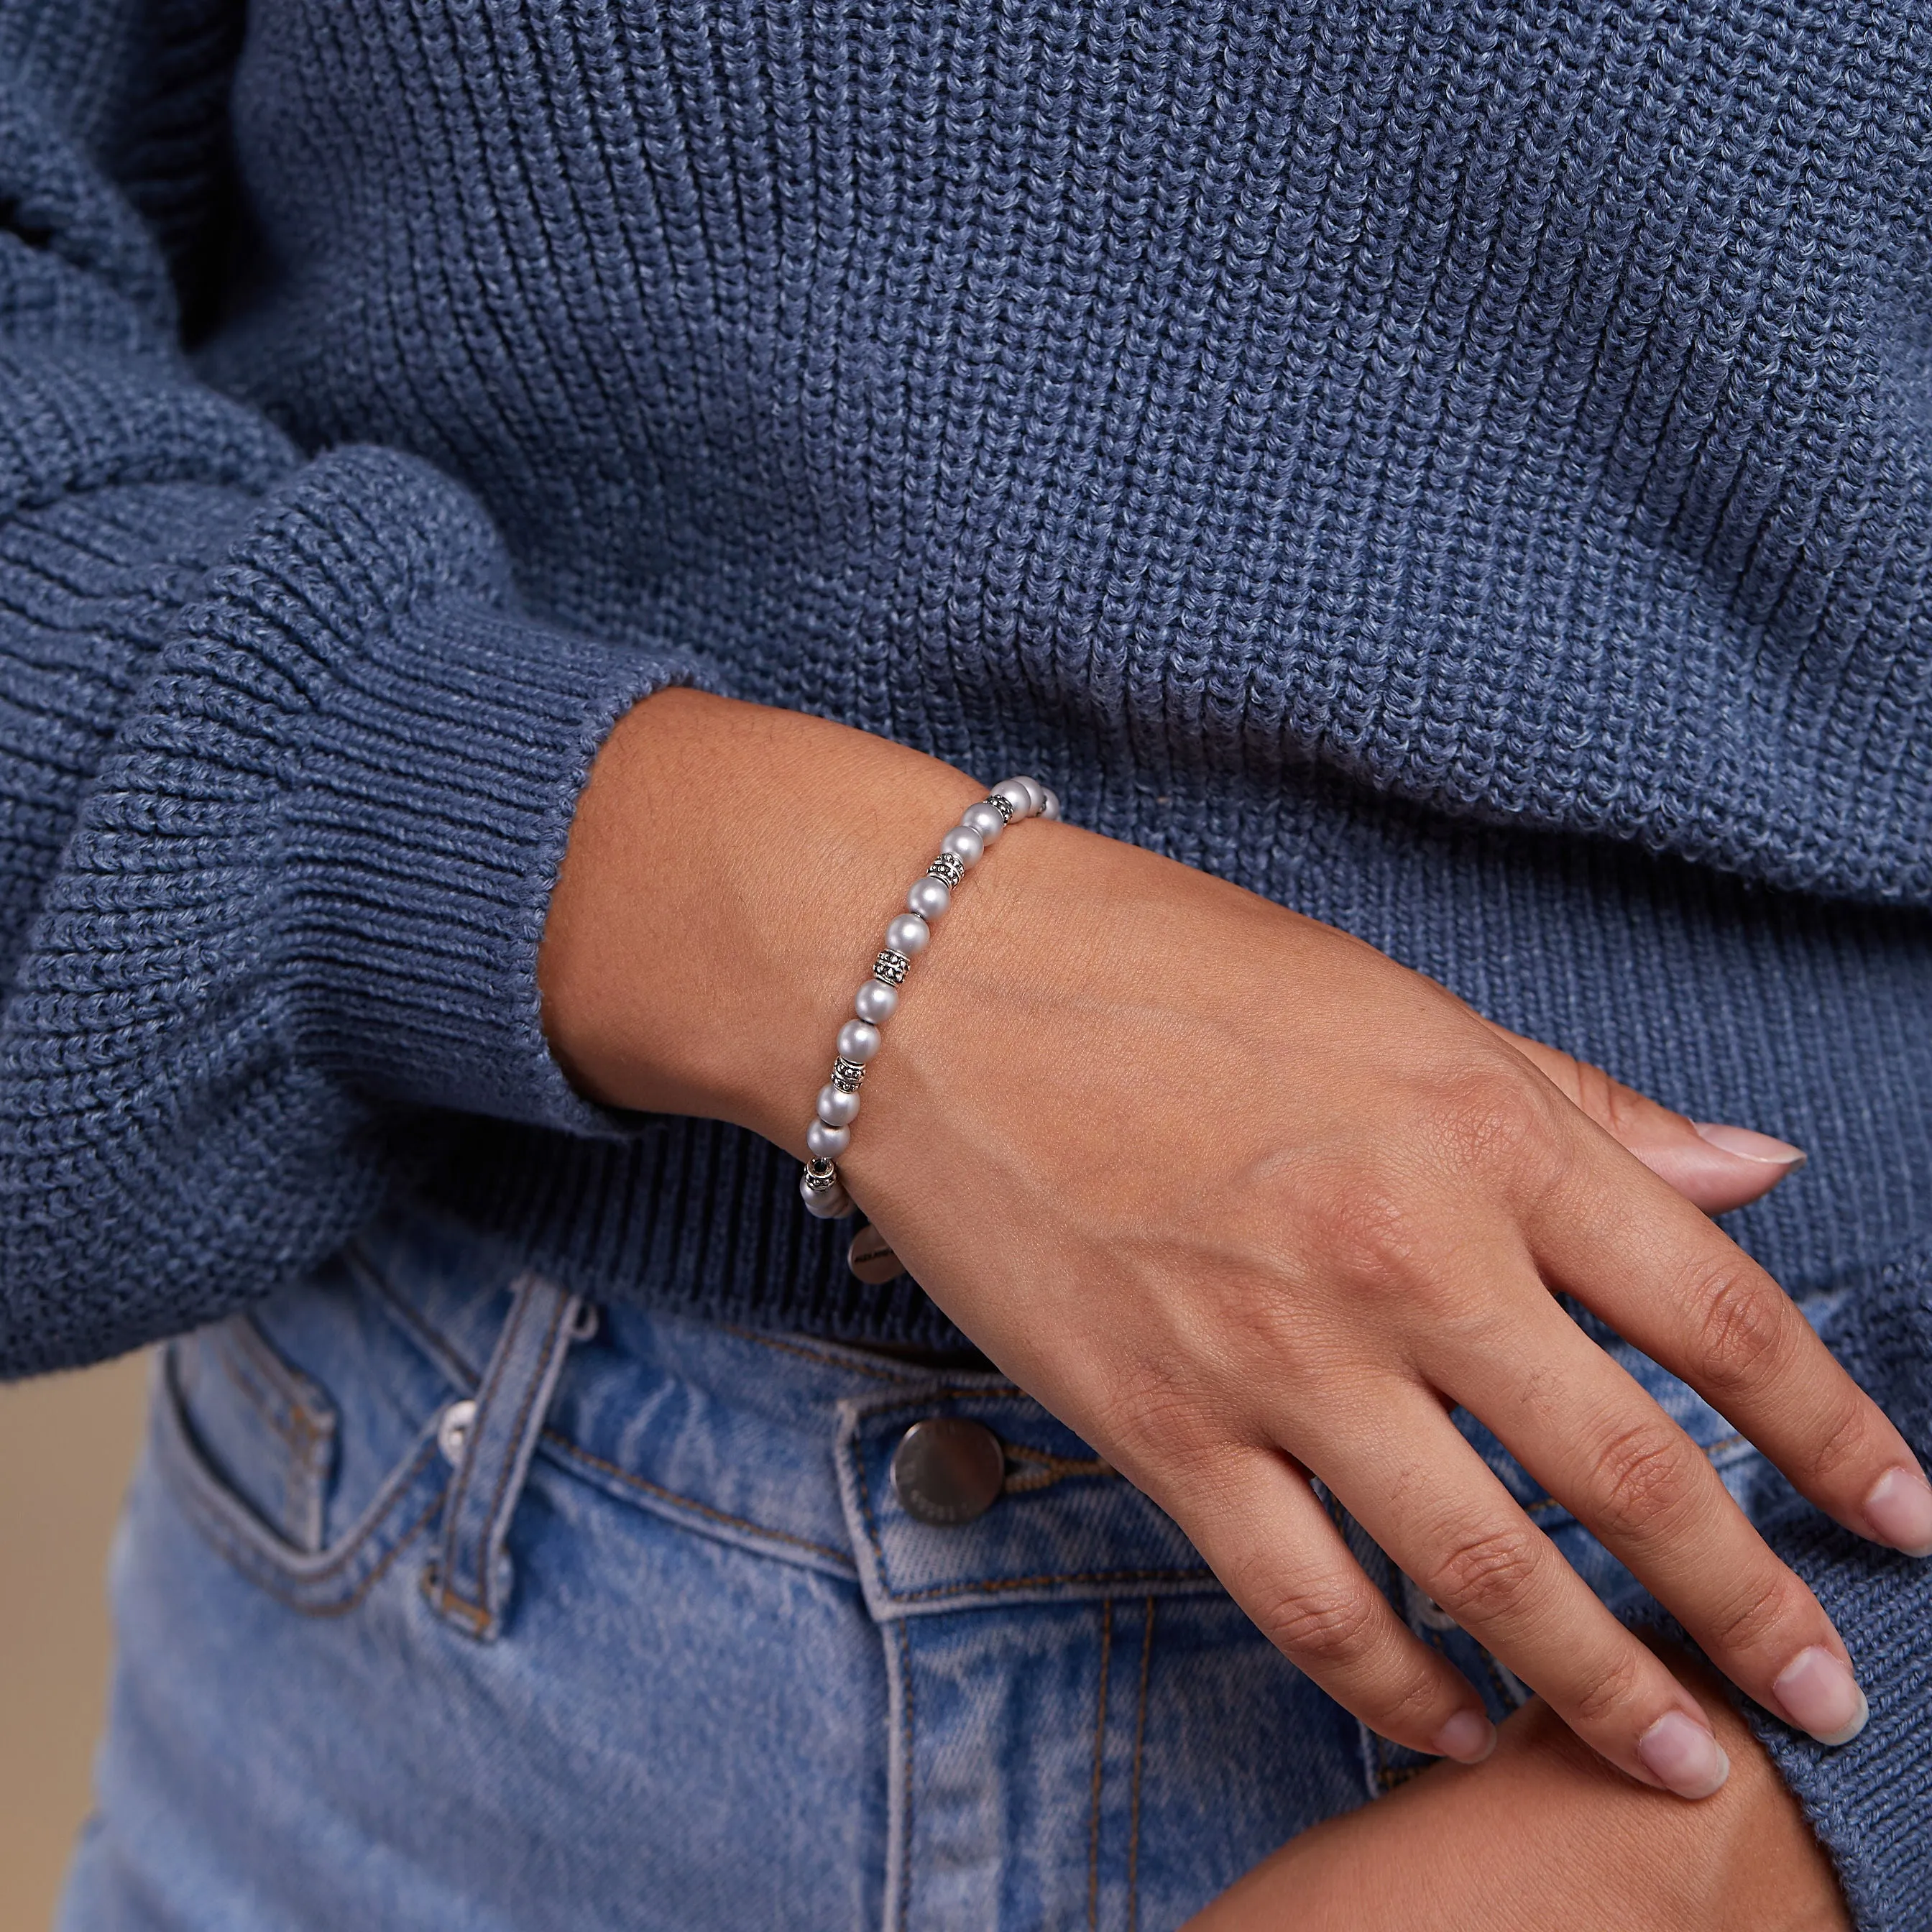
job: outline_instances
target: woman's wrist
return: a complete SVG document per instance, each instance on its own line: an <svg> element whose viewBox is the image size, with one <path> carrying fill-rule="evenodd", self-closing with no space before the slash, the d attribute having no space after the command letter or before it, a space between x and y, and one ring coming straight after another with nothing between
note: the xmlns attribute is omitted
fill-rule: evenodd
<svg viewBox="0 0 1932 1932"><path fill-rule="evenodd" d="M673 688L634 706L606 740L580 800L550 909L538 966L546 1032L562 1064L582 1091L608 1106L731 1120L800 1154L830 1040L848 1014L850 991L871 962L896 891L927 862L934 841L986 788L967 774L894 742L810 716Z"/></svg>
<svg viewBox="0 0 1932 1932"><path fill-rule="evenodd" d="M808 1211L820 1219L849 1214L854 1204L836 1164L849 1150L866 1068L884 1042L880 1028L896 1012L912 963L932 943L934 926L952 909L952 896L989 849L1011 826L1031 818L1057 821L1061 814L1057 795L1032 777L1017 776L998 782L985 798L969 806L939 841L932 862L908 889L900 909L886 922L869 973L854 994L851 1015L838 1029L827 1083L820 1089L805 1138L809 1156L800 1178L800 1194Z"/></svg>

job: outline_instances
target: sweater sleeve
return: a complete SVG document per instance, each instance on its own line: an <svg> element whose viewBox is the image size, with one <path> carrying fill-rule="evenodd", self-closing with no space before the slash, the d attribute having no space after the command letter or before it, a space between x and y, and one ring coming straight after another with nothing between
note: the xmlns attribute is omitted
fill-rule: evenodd
<svg viewBox="0 0 1932 1932"><path fill-rule="evenodd" d="M1921 1932L1932 1920L1932 1563L1891 1554L1842 1530L1803 1501L1776 1472L1762 1465L1750 1512L1768 1541L1812 1588L1845 1639L1871 1706L1867 1728L1847 1746L1828 1749L1754 1709L1754 1721L1835 1861L1859 1932ZM1898 1424L1922 1461L1932 1465L1932 1245L1912 1250L1851 1281L1834 1298L1820 1330L1834 1352Z"/></svg>
<svg viewBox="0 0 1932 1932"><path fill-rule="evenodd" d="M58 8L0 0L0 1375L94 1359L211 1318L320 1259L367 1216L435 1109L482 1113L590 1135L616 1130L562 1078L539 1028L534 966L548 894L588 763L612 722L640 697L692 671L675 650L612 647L542 622L518 608L503 547L472 498L428 465L393 451L348 447L306 460L262 417L196 381L178 341L171 272L206 152L182 116L220 98L209 74L149 47L156 16L182 16L189 51L223 45L230 0L74 0ZM166 76L175 96L156 108L130 95L143 73ZM138 168L116 129L148 128Z"/></svg>

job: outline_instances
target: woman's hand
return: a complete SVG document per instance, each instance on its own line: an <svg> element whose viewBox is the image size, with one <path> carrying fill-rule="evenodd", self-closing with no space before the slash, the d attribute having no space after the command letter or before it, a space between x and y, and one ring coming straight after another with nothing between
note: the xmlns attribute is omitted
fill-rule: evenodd
<svg viewBox="0 0 1932 1932"><path fill-rule="evenodd" d="M1910 1451L1769 1279L1618 1137L1709 1206L1761 1192L1767 1167L1709 1144L1687 1123L1490 1027L1440 988L1348 937L1186 867L1069 826L1030 821L1012 828L962 885L887 1029L841 1173L917 1280L991 1356L1174 1516L1260 1628L1348 1708L1400 1742L1470 1760L1494 1738L1471 1688L1404 1625L1352 1559L1307 1478L1315 1474L1407 1572L1610 1761L1638 1780L1700 1797L1723 1781L1723 1760L1699 1702L1592 1594L1454 1429L1448 1409L1465 1405L1642 1580L1747 1693L1828 1742L1855 1730L1864 1712L1840 1640L1805 1586L1763 1546L1695 1445L1562 1311L1550 1291L1566 1289L1712 1400L1820 1507L1858 1533L1917 1550L1932 1545L1932 1496ZM903 892L979 785L900 746L800 716L670 692L640 705L612 736L580 805L542 962L550 1036L585 1089L612 1102L732 1119L800 1153L835 1034Z"/></svg>
<svg viewBox="0 0 1932 1932"><path fill-rule="evenodd" d="M1188 1932L1850 1932L1850 1920L1828 1859L1770 1760L1708 1676L1680 1654L1673 1663L1702 1692L1735 1770L1722 1793L1708 1804L1687 1808L1618 1778L1582 1748L1540 1700L1504 1724L1495 1756L1480 1767L1436 1766L1380 1802L1330 1822L1294 1840L1190 1921Z"/></svg>

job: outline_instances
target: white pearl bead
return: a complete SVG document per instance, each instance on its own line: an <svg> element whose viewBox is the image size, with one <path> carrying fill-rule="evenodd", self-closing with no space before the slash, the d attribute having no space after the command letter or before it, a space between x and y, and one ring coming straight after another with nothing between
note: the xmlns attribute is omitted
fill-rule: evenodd
<svg viewBox="0 0 1932 1932"><path fill-rule="evenodd" d="M1022 778L1013 777L1002 781L992 788L990 796L1006 799L1012 806L1011 820L1018 820L1032 815L1035 808L1028 781Z"/></svg>
<svg viewBox="0 0 1932 1932"><path fill-rule="evenodd" d="M1046 788L1039 779L1029 775L1022 777L1019 782L1028 790L1031 814L1037 817L1042 814L1048 794Z"/></svg>
<svg viewBox="0 0 1932 1932"><path fill-rule="evenodd" d="M961 826L978 834L985 846L994 842L1004 830L1006 821L994 806L981 801L970 806L962 814Z"/></svg>
<svg viewBox="0 0 1932 1932"><path fill-rule="evenodd" d="M874 979L865 982L858 990L854 1000L855 1011L861 1020L879 1024L890 1018L896 1010L898 998L898 988Z"/></svg>
<svg viewBox="0 0 1932 1932"><path fill-rule="evenodd" d="M978 832L963 824L948 832L940 842L941 852L955 855L968 870L983 856L985 842Z"/></svg>
<svg viewBox="0 0 1932 1932"><path fill-rule="evenodd" d="M864 1065L878 1053L883 1039L876 1025L856 1019L846 1022L838 1035L837 1049L841 1057L856 1064Z"/></svg>
<svg viewBox="0 0 1932 1932"><path fill-rule="evenodd" d="M950 890L939 879L926 876L916 881L908 893L908 910L929 922L942 916L950 905Z"/></svg>
<svg viewBox="0 0 1932 1932"><path fill-rule="evenodd" d="M849 1126L832 1125L815 1118L807 1130L806 1145L813 1156L833 1160L845 1153L850 1143L851 1136Z"/></svg>
<svg viewBox="0 0 1932 1932"><path fill-rule="evenodd" d="M824 1219L836 1218L850 1212L852 1204L850 1197L842 1183L836 1183L830 1190L813 1191L802 1178L800 1185L800 1196L808 1211L816 1217Z"/></svg>
<svg viewBox="0 0 1932 1932"><path fill-rule="evenodd" d="M1062 816L1061 802L1057 794L1050 789L1045 789L1043 802L1039 815L1047 821L1059 821Z"/></svg>
<svg viewBox="0 0 1932 1932"><path fill-rule="evenodd" d="M887 948L909 958L923 951L930 940L930 928L924 920L913 914L904 914L895 918L886 928L886 943Z"/></svg>
<svg viewBox="0 0 1932 1932"><path fill-rule="evenodd" d="M821 1120L833 1126L848 1126L860 1112L860 1094L856 1090L847 1090L830 1082L820 1090L815 1111Z"/></svg>

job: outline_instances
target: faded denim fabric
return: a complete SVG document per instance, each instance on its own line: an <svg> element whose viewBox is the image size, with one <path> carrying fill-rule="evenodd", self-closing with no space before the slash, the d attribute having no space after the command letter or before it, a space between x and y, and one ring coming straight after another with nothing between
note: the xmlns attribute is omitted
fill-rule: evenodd
<svg viewBox="0 0 1932 1932"><path fill-rule="evenodd" d="M1172 1928L1287 1837L1397 1782L1418 1761L1367 1735L1253 1632L1172 1522L1010 1384L792 1335L759 1334L627 1307L592 1312L452 1222L396 1214L301 1288L171 1346L158 1368L153 1435L117 1551L113 1582L121 1646L94 1816L77 1856L63 1930L622 1928L629 1932ZM1006 1445L1006 1491L979 1520L944 1528L915 1522L893 1494L890 1455L911 1422L942 1414L982 1421ZM1501 1715L1522 1692L1344 1524L1417 1628L1456 1654ZM1493 1465L1605 1594L1624 1600L1635 1586L1479 1432ZM1748 1454L1684 1390L1672 1408L1724 1460Z"/></svg>

